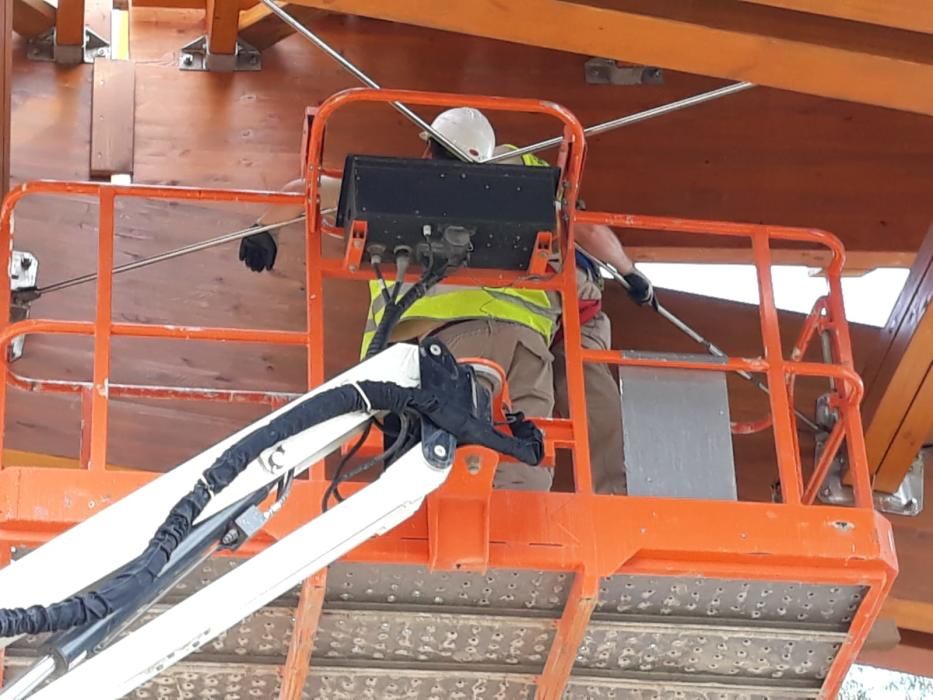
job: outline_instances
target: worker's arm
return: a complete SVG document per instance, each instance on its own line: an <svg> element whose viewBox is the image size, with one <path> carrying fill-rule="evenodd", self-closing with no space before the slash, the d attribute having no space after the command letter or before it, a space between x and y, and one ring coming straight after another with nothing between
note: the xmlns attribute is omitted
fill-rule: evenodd
<svg viewBox="0 0 933 700"><path fill-rule="evenodd" d="M629 285L628 291L631 298L640 304L656 304L655 294L652 285L646 276L638 270L625 252L620 240L609 226L598 224L578 224L575 228L575 237L578 244L590 255L614 267L622 276Z"/></svg>
<svg viewBox="0 0 933 700"><path fill-rule="evenodd" d="M245 237L240 241L239 258L250 269L257 272L272 269L277 255L278 245L277 232L262 232ZM305 211L304 203L293 205L281 205L270 207L257 219L256 226L262 226L287 221L301 216ZM333 210L337 205L341 183L339 179L325 175L321 177L319 196L322 211ZM282 192L303 193L307 187L304 177L290 181L282 188Z"/></svg>
<svg viewBox="0 0 933 700"><path fill-rule="evenodd" d="M577 243L589 254L611 265L624 276L637 270L631 260L626 254L622 245L615 233L607 226L599 224L577 224L574 230Z"/></svg>

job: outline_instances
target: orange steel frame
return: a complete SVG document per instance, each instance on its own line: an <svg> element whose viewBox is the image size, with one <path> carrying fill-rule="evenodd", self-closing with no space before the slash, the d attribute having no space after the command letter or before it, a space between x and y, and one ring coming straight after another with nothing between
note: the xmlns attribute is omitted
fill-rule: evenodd
<svg viewBox="0 0 933 700"><path fill-rule="evenodd" d="M497 455L481 448L460 449L451 479L415 516L390 532L362 545L347 557L357 561L466 568L520 568L571 571L577 576L539 682L537 698L558 698L572 669L574 656L595 605L599 578L617 573L700 576L860 585L869 588L824 685L823 697L834 696L880 610L897 571L889 523L874 512L859 407L863 385L854 370L839 281L845 253L837 237L817 230L579 211L575 208L586 145L581 125L567 109L544 101L358 88L335 95L318 107L306 141L306 196L283 193L82 183L36 182L20 185L5 199L0 214L0 263L8 269L12 240L11 218L17 202L32 194L91 195L99 200L97 313L94 321L27 320L9 324L9 285L0 285L0 308L5 317L0 336L0 364L7 380L0 383L0 426L3 422L8 385L21 390L80 394L87 428L82 434L82 470L4 464L0 470L0 554L11 546L40 544L153 478L153 474L106 468L109 399L133 397L256 402L277 406L288 394L109 384L110 340L114 337L189 339L303 346L307 351L309 388L324 381L324 280L330 277L369 280L370 274L341 258L323 258L320 241L326 233L317 201L318 177L323 171L325 123L341 108L363 102L392 102L440 107L468 104L481 109L545 114L561 121L564 137L557 165L562 169L563 227L558 233L565 266L548 278L522 279L527 273L490 270L457 271L449 278L452 283L471 285L507 284L556 290L561 294L571 420L539 420L546 437L547 466L552 466L555 449L573 450L574 493L528 493L490 489ZM193 327L113 322L111 315L115 200L122 197L276 204L307 203L307 330L302 332ZM783 503L722 502L599 495L593 493L583 383L583 362L765 374L770 391L770 417L739 432L773 426ZM624 352L582 349L575 287L573 229L579 223L750 239L758 277L763 358L730 358L723 364L628 357ZM791 359L783 358L771 276L771 240L802 241L827 247L833 256L827 271L830 291L809 316ZM38 333L92 336L95 350L91 382L50 381L18 376L7 365L5 348L15 336ZM830 378L834 384L833 403L840 415L827 452L805 485L792 412L792 382L799 376ZM269 545L318 513L326 483L321 465L312 468L309 480L297 482L283 509L244 551L249 554ZM283 697L298 698L304 681L326 573L321 573L303 587L298 648L291 649L283 677L289 679ZM832 456L845 440L855 491L855 507L815 506L813 500ZM801 362L803 351L817 330L830 333L836 364ZM363 486L350 484L346 494Z"/></svg>

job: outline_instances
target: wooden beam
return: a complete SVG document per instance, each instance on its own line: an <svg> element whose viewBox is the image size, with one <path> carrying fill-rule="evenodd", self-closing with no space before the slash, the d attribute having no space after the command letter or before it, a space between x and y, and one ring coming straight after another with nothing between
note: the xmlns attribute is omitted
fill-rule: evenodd
<svg viewBox="0 0 933 700"><path fill-rule="evenodd" d="M744 2L804 12L909 30L933 33L933 4L927 0L741 0Z"/></svg>
<svg viewBox="0 0 933 700"><path fill-rule="evenodd" d="M866 442L869 464L875 474L875 489L889 493L896 490L933 427L933 226L931 226L906 283L883 331L883 342L875 354L866 364L862 374L867 388L864 406L866 425Z"/></svg>
<svg viewBox="0 0 933 700"><path fill-rule="evenodd" d="M62 46L82 46L84 42L85 20L85 0L58 0L58 7L56 15L56 44Z"/></svg>
<svg viewBox="0 0 933 700"><path fill-rule="evenodd" d="M860 663L915 675L929 675L933 664L933 635L910 631L901 631L901 642L895 649L887 651L863 651L856 660Z"/></svg>
<svg viewBox="0 0 933 700"><path fill-rule="evenodd" d="M293 34L294 30L269 10L267 6L261 4L240 13L239 26L239 35L244 41L260 51L264 50ZM317 9L286 3L281 5L286 11L305 25L313 25L316 20L333 14Z"/></svg>
<svg viewBox="0 0 933 700"><path fill-rule="evenodd" d="M707 0L703 3L655 2L637 8L648 7L653 14L613 8L633 6L631 0L611 0L612 8L558 0L539 0L533 3L496 0L409 0L400 3L377 0L297 0L297 4L473 35L731 79L742 80L773 87L933 115L933 65L927 36L809 15L793 23L775 21L773 15L760 20L734 11L743 7L735 2ZM745 8L783 14L768 7Z"/></svg>
<svg viewBox="0 0 933 700"><path fill-rule="evenodd" d="M90 173L92 177L109 177L114 174L133 173L135 111L135 64L129 61L97 58L94 62L91 113L92 111L90 157Z"/></svg>
<svg viewBox="0 0 933 700"><path fill-rule="evenodd" d="M293 633L287 652L286 662L282 670L282 679L279 700L301 700L304 687L309 670L314 643L326 592L326 568L312 575L304 581L300 590L295 616Z"/></svg>
<svg viewBox="0 0 933 700"><path fill-rule="evenodd" d="M37 37L54 27L56 23L56 7L43 0L12 0L13 18L13 31L22 36L29 39Z"/></svg>
<svg viewBox="0 0 933 700"><path fill-rule="evenodd" d="M174 9L206 9L207 0L132 0L132 4L133 8L151 8ZM258 0L235 0L241 11L257 6Z"/></svg>
<svg viewBox="0 0 933 700"><path fill-rule="evenodd" d="M933 635L933 601L919 601L896 598L888 598L884 603L880 617L888 617L893 618L899 628Z"/></svg>
<svg viewBox="0 0 933 700"><path fill-rule="evenodd" d="M659 246L624 246L630 258L638 262L738 264L753 263L753 258L751 248L730 248L687 246ZM877 268L890 267L910 267L916 255L905 251L848 251L846 257L845 270L854 273L863 273ZM825 249L775 249L772 253L774 263L780 265L799 265L816 268L825 268L831 261L831 254ZM624 233L622 239L624 245L625 239Z"/></svg>
<svg viewBox="0 0 933 700"><path fill-rule="evenodd" d="M0 2L0 35L3 39L0 43L0 201L4 198L10 187L11 131L12 53L12 43L11 39L12 32L13 8L9 2Z"/></svg>
<svg viewBox="0 0 933 700"><path fill-rule="evenodd" d="M207 0L206 8L207 26L207 39L208 51L212 54L234 54L236 49L239 15L239 0Z"/></svg>

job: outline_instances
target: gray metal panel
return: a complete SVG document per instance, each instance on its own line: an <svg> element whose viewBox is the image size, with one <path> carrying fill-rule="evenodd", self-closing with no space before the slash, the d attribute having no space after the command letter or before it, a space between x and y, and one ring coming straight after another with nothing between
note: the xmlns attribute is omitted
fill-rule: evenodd
<svg viewBox="0 0 933 700"><path fill-rule="evenodd" d="M770 627L755 627L715 626L707 624L662 623L654 622L602 623L594 622L587 630L578 652L576 664L578 668L611 671L661 673L683 676L689 675L730 676L749 678L823 680L845 637L845 633L799 631Z"/></svg>
<svg viewBox="0 0 933 700"><path fill-rule="evenodd" d="M784 622L802 627L815 624L847 628L867 591L863 586L822 585L797 583L635 575L619 575L602 579L596 614L653 615L685 617L715 618L712 622L727 620L753 620L761 622Z"/></svg>
<svg viewBox="0 0 933 700"><path fill-rule="evenodd" d="M277 667L269 667L220 663L208 664L182 663L164 672L126 696L124 700L278 700L281 681Z"/></svg>
<svg viewBox="0 0 933 700"><path fill-rule="evenodd" d="M574 577L572 573L516 570L490 570L483 574L463 572L429 572L426 568L400 565L372 565L338 562L330 567L327 578L326 599L348 603L387 603L403 605L430 605L501 610L562 610Z"/></svg>
<svg viewBox="0 0 933 700"><path fill-rule="evenodd" d="M481 612L477 614L422 612L352 610L342 611L324 609L315 639L313 657L327 663L337 660L395 662L412 664L445 663L461 665L492 664L525 670L531 673L539 672L543 667L555 633L554 619L501 616Z"/></svg>
<svg viewBox="0 0 933 700"><path fill-rule="evenodd" d="M618 676L611 679L571 677L562 700L811 700L816 697L818 690L811 688L790 688L777 684L759 684L754 685L724 681L717 682L708 680L684 682L669 678L647 675L639 679Z"/></svg>
<svg viewBox="0 0 933 700"><path fill-rule="evenodd" d="M724 500L736 500L737 494L725 373L715 372L620 366L620 383L622 398L625 465L629 495ZM705 355L658 353L626 351L626 356L635 358L701 361L721 365L721 359Z"/></svg>
<svg viewBox="0 0 933 700"><path fill-rule="evenodd" d="M533 700L535 692L535 676L492 671L421 669L409 667L353 668L311 666L312 670L304 689L302 700Z"/></svg>

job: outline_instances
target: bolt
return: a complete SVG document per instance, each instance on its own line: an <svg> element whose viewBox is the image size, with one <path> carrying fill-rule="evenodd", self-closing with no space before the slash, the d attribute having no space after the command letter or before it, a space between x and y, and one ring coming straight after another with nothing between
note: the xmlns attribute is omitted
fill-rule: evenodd
<svg viewBox="0 0 933 700"><path fill-rule="evenodd" d="M440 356L442 353L441 347L436 344L432 344L429 348L430 353L435 356Z"/></svg>
<svg viewBox="0 0 933 700"><path fill-rule="evenodd" d="M221 541L224 546L230 546L237 542L239 535L237 529L231 529L224 535Z"/></svg>
<svg viewBox="0 0 933 700"><path fill-rule="evenodd" d="M187 66L191 66L193 63L193 56L189 54L184 54L182 57L182 61L183 65Z"/></svg>
<svg viewBox="0 0 933 700"><path fill-rule="evenodd" d="M99 57L103 57L107 54L104 48L98 48L96 52L96 56Z"/></svg>
<svg viewBox="0 0 933 700"><path fill-rule="evenodd" d="M821 491L821 495L825 497L829 497L831 495L831 491L828 487L824 487Z"/></svg>
<svg viewBox="0 0 933 700"><path fill-rule="evenodd" d="M284 449L280 444L276 449L271 452L268 457L268 464L275 470L279 470L285 467L284 462L281 458L284 456Z"/></svg>
<svg viewBox="0 0 933 700"><path fill-rule="evenodd" d="M259 56L255 54L253 54L249 56L249 64L254 65L258 64L259 60Z"/></svg>
<svg viewBox="0 0 933 700"><path fill-rule="evenodd" d="M447 456L447 452L446 448L442 445L434 445L433 451L434 455L439 458L444 458Z"/></svg>

